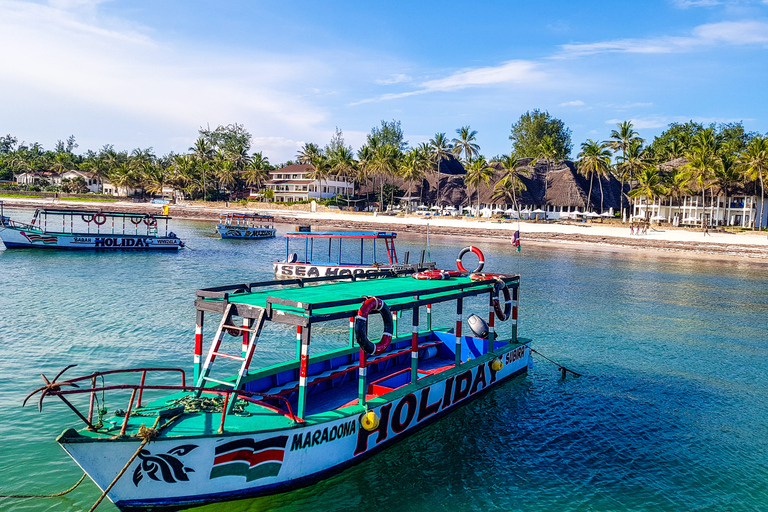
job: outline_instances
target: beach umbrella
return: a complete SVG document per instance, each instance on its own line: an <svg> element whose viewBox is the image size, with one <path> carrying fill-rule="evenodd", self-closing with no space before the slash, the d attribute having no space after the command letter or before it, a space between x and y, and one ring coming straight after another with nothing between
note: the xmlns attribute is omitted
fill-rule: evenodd
<svg viewBox="0 0 768 512"><path fill-rule="evenodd" d="M613 217L614 215L613 213L609 212L604 212L599 215L602 217Z"/></svg>
<svg viewBox="0 0 768 512"><path fill-rule="evenodd" d="M652 216L651 220L658 221L666 220L667 218L663 216L659 215L657 215L653 217Z"/></svg>
<svg viewBox="0 0 768 512"><path fill-rule="evenodd" d="M594 212L588 212L585 214L583 214L587 217L593 218L600 217L598 216L600 215L593 211Z"/></svg>

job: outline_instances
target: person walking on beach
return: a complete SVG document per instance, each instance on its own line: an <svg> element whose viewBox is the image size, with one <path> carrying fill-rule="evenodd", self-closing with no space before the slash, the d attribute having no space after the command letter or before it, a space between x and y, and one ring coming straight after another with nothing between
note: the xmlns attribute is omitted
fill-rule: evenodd
<svg viewBox="0 0 768 512"><path fill-rule="evenodd" d="M647 235L648 223L646 223L643 227L643 235Z"/></svg>
<svg viewBox="0 0 768 512"><path fill-rule="evenodd" d="M705 225L704 230L704 236L712 236L709 233L708 226L709 225Z"/></svg>
<svg viewBox="0 0 768 512"><path fill-rule="evenodd" d="M631 236L634 235L634 226L631 222L630 224L630 234Z"/></svg>

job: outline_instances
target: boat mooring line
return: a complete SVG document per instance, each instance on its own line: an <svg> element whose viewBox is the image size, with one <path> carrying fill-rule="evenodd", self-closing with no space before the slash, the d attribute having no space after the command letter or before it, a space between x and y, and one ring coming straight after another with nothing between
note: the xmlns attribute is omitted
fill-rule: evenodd
<svg viewBox="0 0 768 512"><path fill-rule="evenodd" d="M576 372L560 364L545 356L541 353L529 346L530 351L538 355L557 366L560 371L564 380L566 377L568 371L575 377L579 377L583 375Z"/></svg>
<svg viewBox="0 0 768 512"><path fill-rule="evenodd" d="M76 484L68 489L59 493L43 495L24 495L20 494L16 495L13 494L9 495L0 494L0 498L48 498L57 497L65 495L69 493L79 486L83 481L87 475L84 472L83 474Z"/></svg>

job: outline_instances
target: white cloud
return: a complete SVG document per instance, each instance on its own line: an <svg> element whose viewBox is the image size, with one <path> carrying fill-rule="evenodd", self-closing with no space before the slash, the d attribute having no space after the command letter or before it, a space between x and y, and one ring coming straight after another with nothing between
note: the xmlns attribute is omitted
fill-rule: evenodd
<svg viewBox="0 0 768 512"><path fill-rule="evenodd" d="M519 84L540 82L547 78L547 74L541 70L539 64L531 61L517 60L511 60L496 66L491 66L479 68L470 68L458 71L445 77L421 82L418 89L399 93L389 93L373 98L361 100L352 104L353 105L397 99L426 93L455 91L469 88L514 83Z"/></svg>
<svg viewBox="0 0 768 512"><path fill-rule="evenodd" d="M643 39L622 39L610 41L580 44L570 44L562 45L562 53L556 57L582 56L603 53L642 53L646 54L679 53L721 44L740 45L762 45L768 43L768 23L760 21L736 21L732 22L723 22L701 25L694 28L689 36L681 37L666 37Z"/></svg>
<svg viewBox="0 0 768 512"><path fill-rule="evenodd" d="M376 83L382 85L389 85L407 82L409 82L413 79L409 76L404 74L394 74L389 78L376 80Z"/></svg>
<svg viewBox="0 0 768 512"><path fill-rule="evenodd" d="M722 0L673 0L672 3L679 8L700 7L706 7L720 5L724 3Z"/></svg>
<svg viewBox="0 0 768 512"><path fill-rule="evenodd" d="M63 108L68 105L78 105L78 115L97 118L102 124L109 117L109 124L161 124L194 130L204 124L245 123L254 134L304 130L326 119L326 113L305 98L310 87L303 78L307 76L322 77L328 74L326 66L317 59L269 54L210 54L203 48L175 47L152 38L151 31L116 20L99 17L94 9L99 4L97 0L56 0L47 5L16 1L0 0L0 46L16 50L0 52L0 84L5 98L20 96L38 98L37 102L28 102L29 116L43 104L55 102ZM92 11L93 16L83 16L83 11ZM7 111L7 107L0 107L0 114Z"/></svg>
<svg viewBox="0 0 768 512"><path fill-rule="evenodd" d="M561 103L557 106L564 107L571 107L584 106L585 104L583 101L579 100L572 100L574 101L569 101Z"/></svg>

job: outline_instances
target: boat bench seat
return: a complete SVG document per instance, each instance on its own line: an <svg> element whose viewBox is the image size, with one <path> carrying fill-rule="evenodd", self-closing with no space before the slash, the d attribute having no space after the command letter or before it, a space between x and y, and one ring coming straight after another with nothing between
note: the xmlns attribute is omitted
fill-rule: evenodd
<svg viewBox="0 0 768 512"><path fill-rule="evenodd" d="M359 363L356 362L338 367L313 376L308 377L307 387L311 387L325 381L337 378L347 373L359 369ZM300 385L297 379L272 388L265 392L265 394L272 395L287 395L297 391ZM409 345L406 349L385 353L367 360L367 364L380 363L396 357L411 353L411 348ZM440 345L442 341L429 341L419 344L419 350Z"/></svg>

